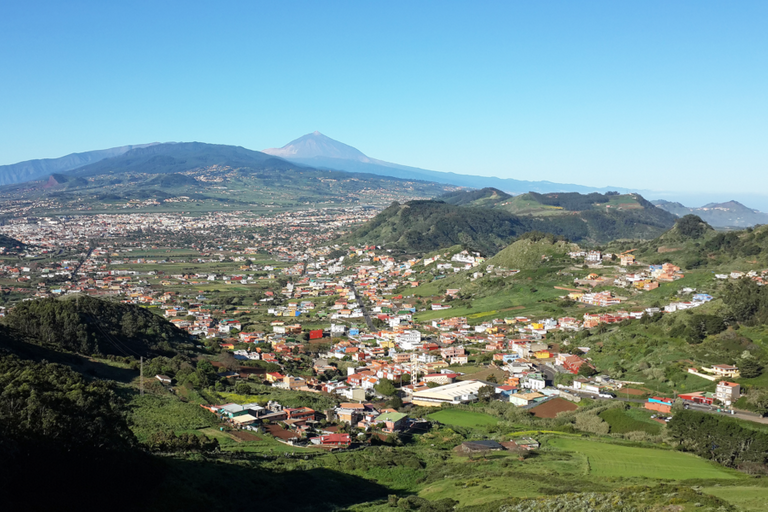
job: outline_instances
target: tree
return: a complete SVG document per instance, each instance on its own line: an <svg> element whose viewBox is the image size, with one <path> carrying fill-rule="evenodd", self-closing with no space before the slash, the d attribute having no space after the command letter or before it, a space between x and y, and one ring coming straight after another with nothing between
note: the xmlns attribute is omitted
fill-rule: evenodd
<svg viewBox="0 0 768 512"><path fill-rule="evenodd" d="M751 357L749 358L743 358L739 361L738 366L741 377L746 378L753 378L757 377L761 375L763 370L763 365L756 359Z"/></svg>
<svg viewBox="0 0 768 512"><path fill-rule="evenodd" d="M235 388L235 392L240 395L247 395L251 394L251 387L245 382L240 381L236 384Z"/></svg>
<svg viewBox="0 0 768 512"><path fill-rule="evenodd" d="M753 280L746 278L737 281L727 283L726 287L722 295L723 301L729 308L735 319L739 321L748 321L755 318L764 319L768 310L768 289L763 286L758 286Z"/></svg>
<svg viewBox="0 0 768 512"><path fill-rule="evenodd" d="M498 383L497 377L492 373L488 375L488 376L485 380L488 382L494 383Z"/></svg>
<svg viewBox="0 0 768 512"><path fill-rule="evenodd" d="M572 373L559 373L555 376L554 383L556 385L560 384L566 386L571 386L575 377Z"/></svg>
<svg viewBox="0 0 768 512"><path fill-rule="evenodd" d="M754 411L764 415L768 412L768 390L762 389L753 389L748 393L746 400L752 407Z"/></svg>
<svg viewBox="0 0 768 512"><path fill-rule="evenodd" d="M387 379L381 379L373 388L379 393L386 396L393 396L397 393L397 389L395 388L394 384L391 380Z"/></svg>
<svg viewBox="0 0 768 512"><path fill-rule="evenodd" d="M578 372L577 372L579 376L587 377L591 377L597 373L595 369L587 363L585 362L579 366Z"/></svg>
<svg viewBox="0 0 768 512"><path fill-rule="evenodd" d="M227 370L232 371L239 369L239 364L232 353L225 351L218 356L218 360Z"/></svg>
<svg viewBox="0 0 768 512"><path fill-rule="evenodd" d="M495 397L495 387L487 385L478 389L477 395L479 401L484 402L488 402Z"/></svg>
<svg viewBox="0 0 768 512"><path fill-rule="evenodd" d="M702 237L707 230L712 228L698 216L689 213L677 221L677 231L683 236L696 239Z"/></svg>

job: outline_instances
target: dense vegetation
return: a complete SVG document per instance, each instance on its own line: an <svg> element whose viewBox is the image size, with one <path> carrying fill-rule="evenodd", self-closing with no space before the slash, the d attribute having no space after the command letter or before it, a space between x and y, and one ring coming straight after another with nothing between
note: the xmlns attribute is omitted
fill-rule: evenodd
<svg viewBox="0 0 768 512"><path fill-rule="evenodd" d="M767 471L768 455L768 434L746 428L729 418L687 410L677 412L669 423L667 432L679 445L681 449L692 452L704 458L711 459L725 466L763 473Z"/></svg>
<svg viewBox="0 0 768 512"><path fill-rule="evenodd" d="M120 406L121 402L115 394L111 386L104 381L88 381L80 374L63 365L26 361L5 352L0 352L0 452L12 451L26 445L66 451L88 449L104 449L123 450L132 448L135 444L135 439L128 427Z"/></svg>
<svg viewBox="0 0 768 512"><path fill-rule="evenodd" d="M469 205L476 206L484 206L497 203L511 198L512 196L500 190L490 187L467 191L463 190L446 193L437 199L447 203L459 206Z"/></svg>
<svg viewBox="0 0 768 512"><path fill-rule="evenodd" d="M601 211L592 209L570 214L543 216L517 215L493 207L458 206L440 201L411 201L404 204L394 203L345 239L351 243L373 243L409 253L426 252L459 244L487 255L495 254L513 238L531 231L539 231L563 237L573 241L604 242L619 238L646 238L658 236L674 224L674 216L651 205L647 208ZM458 204L483 205L482 195L465 192L452 194L449 199ZM488 206L495 204L492 200Z"/></svg>
<svg viewBox="0 0 768 512"><path fill-rule="evenodd" d="M20 241L6 235L0 233L0 247L4 248L8 251L12 251L17 250L24 249L25 245Z"/></svg>
<svg viewBox="0 0 768 512"><path fill-rule="evenodd" d="M607 250L618 252L635 248L634 256L650 264L672 262L686 269L727 267L734 270L749 266L768 264L768 226L761 226L737 231L719 232L695 215L687 215L676 222L675 227L652 241L619 241L608 244Z"/></svg>
<svg viewBox="0 0 768 512"><path fill-rule="evenodd" d="M568 193L557 193L541 194L534 192L529 192L530 197L544 205L559 207L571 211L580 211L592 209L594 205L609 203L611 195L619 195L616 193L610 193L602 194L598 193L582 194L574 192Z"/></svg>
<svg viewBox="0 0 768 512"><path fill-rule="evenodd" d="M86 296L79 296L60 300L54 298L22 302L11 309L5 320L8 325L43 344L63 350L85 354L107 354L138 357L154 351L173 352L175 345L188 341L188 335L164 319L138 306L105 301Z"/></svg>

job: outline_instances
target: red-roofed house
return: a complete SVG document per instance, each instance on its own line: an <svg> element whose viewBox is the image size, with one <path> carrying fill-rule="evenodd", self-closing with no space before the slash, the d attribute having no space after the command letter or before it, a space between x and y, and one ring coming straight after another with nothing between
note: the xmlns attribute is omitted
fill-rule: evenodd
<svg viewBox="0 0 768 512"><path fill-rule="evenodd" d="M349 434L344 433L342 434L330 434L312 438L309 439L313 444L322 446L333 447L348 447L351 443L351 439Z"/></svg>

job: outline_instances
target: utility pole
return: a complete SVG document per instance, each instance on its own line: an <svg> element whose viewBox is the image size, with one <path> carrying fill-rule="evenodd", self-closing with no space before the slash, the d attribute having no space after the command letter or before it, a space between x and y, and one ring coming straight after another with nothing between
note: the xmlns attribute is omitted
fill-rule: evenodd
<svg viewBox="0 0 768 512"><path fill-rule="evenodd" d="M142 396L144 395L143 380L143 356L141 356L140 359L140 395Z"/></svg>

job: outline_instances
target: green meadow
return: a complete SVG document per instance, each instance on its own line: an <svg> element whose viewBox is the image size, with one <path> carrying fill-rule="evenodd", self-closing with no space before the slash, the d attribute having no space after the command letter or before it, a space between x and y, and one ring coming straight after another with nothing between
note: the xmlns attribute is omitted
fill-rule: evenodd
<svg viewBox="0 0 768 512"><path fill-rule="evenodd" d="M547 446L560 450L578 453L586 457L588 462L589 474L604 477L635 477L677 480L700 479L734 479L744 477L741 473L721 467L693 455L670 450L629 446L568 438L555 438L548 441Z"/></svg>
<svg viewBox="0 0 768 512"><path fill-rule="evenodd" d="M437 421L445 424L463 427L473 427L487 425L492 425L497 423L498 419L486 413L456 409L447 409L438 411L427 416L430 420Z"/></svg>

